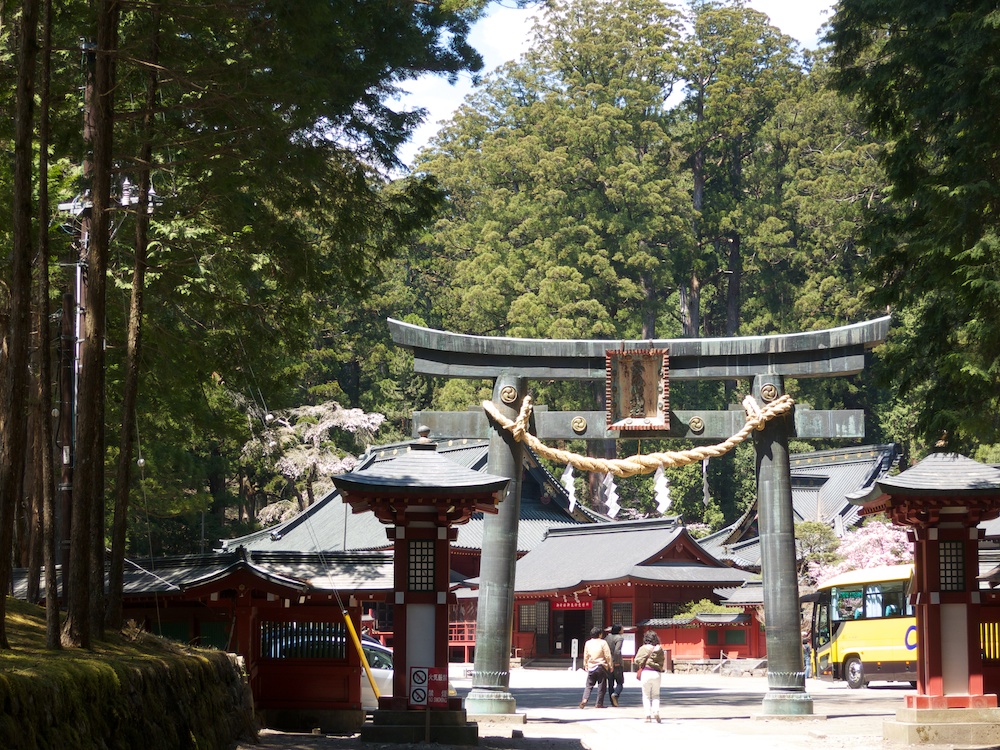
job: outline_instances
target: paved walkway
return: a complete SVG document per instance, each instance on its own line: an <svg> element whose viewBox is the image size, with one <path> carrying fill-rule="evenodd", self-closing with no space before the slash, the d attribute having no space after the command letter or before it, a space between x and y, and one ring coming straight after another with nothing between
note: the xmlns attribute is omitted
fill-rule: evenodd
<svg viewBox="0 0 1000 750"><path fill-rule="evenodd" d="M767 691L766 678L738 677L698 674L665 674L661 690L661 724L644 724L640 689L635 675L626 675L626 686L618 708L595 709L596 693L587 709L578 708L584 680L582 671L518 669L512 672L511 691L517 702L517 712L525 715L526 723L479 721L480 746L502 750L637 750L654 747L663 742L699 750L729 747L744 750L811 750L818 747L842 750L866 750L895 747L882 740L882 720L893 717L910 688L907 684L875 683L863 690L849 690L845 684L808 680L806 687L815 704L812 718L766 718L761 716L762 699ZM367 746L350 737L314 737L265 732L258 747L270 750L361 750ZM452 672L452 684L461 696L472 686L460 669ZM933 749L955 748L938 745Z"/></svg>
<svg viewBox="0 0 1000 750"><path fill-rule="evenodd" d="M661 690L661 724L645 724L640 691L635 675L626 675L626 686L618 708L578 708L583 682L582 672L548 673L527 669L512 673L511 690L528 720L522 728L525 737L576 737L587 750L618 750L623 747L650 747L662 738L692 748L738 747L742 750L772 750L822 747L849 749L882 747L882 719L893 716L910 687L887 683L860 691L851 691L844 685L808 680L807 691L814 700L813 718L766 718L761 716L762 700L767 691L766 678L734 677L700 674L664 674ZM501 727L485 723L480 725L480 737L504 733Z"/></svg>

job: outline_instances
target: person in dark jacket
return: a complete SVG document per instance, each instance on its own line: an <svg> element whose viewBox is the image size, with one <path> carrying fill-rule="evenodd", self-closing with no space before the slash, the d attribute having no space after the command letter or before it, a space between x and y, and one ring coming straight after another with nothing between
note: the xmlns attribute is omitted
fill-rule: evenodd
<svg viewBox="0 0 1000 750"><path fill-rule="evenodd" d="M624 686L624 678L622 654L622 648L624 637L621 633L623 628L620 624L616 624L611 627L611 632L605 639L611 652L612 658L612 664L609 676L609 695L612 705L616 707L619 705L619 699Z"/></svg>

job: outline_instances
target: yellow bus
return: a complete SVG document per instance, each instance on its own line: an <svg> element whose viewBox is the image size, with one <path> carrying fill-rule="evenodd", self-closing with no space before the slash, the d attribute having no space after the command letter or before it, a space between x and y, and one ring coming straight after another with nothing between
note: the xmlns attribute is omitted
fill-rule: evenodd
<svg viewBox="0 0 1000 750"><path fill-rule="evenodd" d="M907 595L913 571L913 564L851 571L826 581L810 599L814 600L810 641L812 674L821 679L846 681L850 688L862 688L871 680L903 681L915 683L917 652L915 616Z"/></svg>

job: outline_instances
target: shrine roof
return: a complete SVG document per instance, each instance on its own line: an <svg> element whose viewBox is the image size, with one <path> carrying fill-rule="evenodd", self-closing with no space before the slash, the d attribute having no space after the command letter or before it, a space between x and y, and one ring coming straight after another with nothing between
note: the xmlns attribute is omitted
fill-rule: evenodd
<svg viewBox="0 0 1000 750"><path fill-rule="evenodd" d="M695 626L699 624L708 625L741 625L750 623L752 619L749 615L743 612L735 612L731 613L699 613L687 616L668 618L653 618L637 623L637 625L652 628Z"/></svg>
<svg viewBox="0 0 1000 750"><path fill-rule="evenodd" d="M849 495L850 502L860 506L868 505L885 496L965 497L1000 496L1000 469L979 462L962 455L953 453L933 453L910 468L894 476L881 477L869 487Z"/></svg>
<svg viewBox="0 0 1000 750"><path fill-rule="evenodd" d="M718 568L701 565L653 564L632 566L628 577L649 581L689 583L740 584L745 581L754 579L755 574L735 568L725 567Z"/></svg>
<svg viewBox="0 0 1000 750"><path fill-rule="evenodd" d="M763 604L763 580L758 578L746 582L739 588L727 593L723 601L724 604L732 606L754 606Z"/></svg>
<svg viewBox="0 0 1000 750"><path fill-rule="evenodd" d="M333 489L315 503L289 520L245 536L221 542L222 551L242 546L253 551L319 552L331 550L375 550L391 548L385 526L371 512L353 513L337 489ZM519 524L517 550L523 553L538 545L549 527L606 519L578 505L572 512L564 489L554 477L540 465L529 449L524 454L526 477L522 485L521 520ZM439 442L438 452L466 469L478 472L486 468L488 456L488 440L453 439ZM481 549L484 519L482 513L475 513L468 523L457 526L458 536L452 547L473 550ZM366 467L387 462L405 452L408 442L373 447L359 459L359 466Z"/></svg>
<svg viewBox="0 0 1000 750"><path fill-rule="evenodd" d="M592 583L617 581L629 579L684 583L739 584L751 574L724 566L701 549L676 518L669 518L587 525L551 529L542 542L516 563L515 588L516 593L573 589Z"/></svg>
<svg viewBox="0 0 1000 750"><path fill-rule="evenodd" d="M343 493L360 494L389 491L406 496L460 496L472 493L498 493L505 488L509 479L470 469L438 453L436 443L415 441L390 460L367 466L361 469L333 477L334 484Z"/></svg>
<svg viewBox="0 0 1000 750"><path fill-rule="evenodd" d="M860 487L866 487L885 474L899 459L899 446L895 444L879 444L801 453L790 456L792 503L795 522L806 521L819 521L829 524L839 535L858 524L861 509L847 498ZM761 554L756 520L757 510L755 501L740 519L721 530L699 540L700 545L717 558L744 568L759 569L761 565Z"/></svg>
<svg viewBox="0 0 1000 750"><path fill-rule="evenodd" d="M156 595L180 595L186 590L222 582L231 575L243 571L260 580L262 584L304 593L311 591L391 591L393 587L393 565L391 553L328 553L320 554L251 552L241 547L233 550L200 555L167 556L148 561L132 561L124 573L124 593L126 597L140 597ZM14 572L15 595L24 598L26 594L26 576L23 570Z"/></svg>

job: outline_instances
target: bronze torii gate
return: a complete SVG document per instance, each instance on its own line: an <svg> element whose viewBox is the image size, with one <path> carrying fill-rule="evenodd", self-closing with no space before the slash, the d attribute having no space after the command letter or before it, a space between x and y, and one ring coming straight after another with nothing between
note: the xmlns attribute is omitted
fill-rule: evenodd
<svg viewBox="0 0 1000 750"><path fill-rule="evenodd" d="M494 379L493 402L499 412L512 420L518 415L530 379L606 380L609 352L668 350L670 379L753 379L753 395L759 402L770 403L784 394L784 378L846 376L864 370L866 352L884 341L891 320L888 316L867 322L815 332L753 337L627 341L599 340L545 340L471 336L424 328L389 319L392 341L415 352L415 371L430 376ZM801 644L787 438L864 438L864 416L860 410L816 411L797 405L790 420L776 417L754 434L768 660L768 691L763 700L764 715L810 715L814 707L806 689ZM465 706L470 714L514 714L516 702L509 691L510 649L513 622L514 576L521 487L522 446L506 432L492 428L485 414L480 410L461 413L416 412L413 425L428 424L436 437L490 438L488 472L511 479L498 514L485 519L473 683ZM642 437L669 437L702 440L729 438L745 425L744 410L735 408L725 411L670 411L660 431L643 431ZM608 429L605 412L549 412L540 407L533 414L534 433L542 440L619 438L621 431Z"/></svg>

